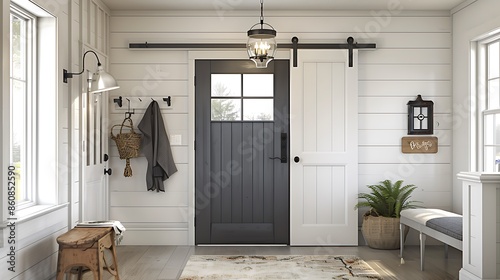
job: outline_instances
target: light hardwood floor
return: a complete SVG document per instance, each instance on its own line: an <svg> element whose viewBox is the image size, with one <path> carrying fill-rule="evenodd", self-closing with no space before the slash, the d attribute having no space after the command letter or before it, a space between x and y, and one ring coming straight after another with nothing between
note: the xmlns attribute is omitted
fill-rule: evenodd
<svg viewBox="0 0 500 280"><path fill-rule="evenodd" d="M444 246L426 246L425 271L420 271L419 246L406 246L404 255L405 264L401 264L398 250L375 250L365 246L353 247L286 247L232 246L228 247L212 246L120 246L116 248L119 265L120 280L157 280L178 279L189 257L194 254L199 255L331 255L356 255L364 260L385 279L390 280L396 279L405 280L440 280L457 279L461 264L462 252L450 247L448 259L444 258ZM92 279L91 274L87 273L84 279Z"/></svg>

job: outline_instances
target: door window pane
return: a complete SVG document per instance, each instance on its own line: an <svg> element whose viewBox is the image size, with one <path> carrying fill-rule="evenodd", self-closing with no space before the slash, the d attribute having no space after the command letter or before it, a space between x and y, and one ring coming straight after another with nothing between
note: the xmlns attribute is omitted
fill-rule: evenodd
<svg viewBox="0 0 500 280"><path fill-rule="evenodd" d="M268 121L273 120L273 114L274 116L273 107L273 99L244 99L243 104L244 120L255 120Z"/></svg>
<svg viewBox="0 0 500 280"><path fill-rule="evenodd" d="M241 97L241 74L211 74L211 97Z"/></svg>
<svg viewBox="0 0 500 280"><path fill-rule="evenodd" d="M274 97L274 79L273 74L243 74L243 95L246 97Z"/></svg>
<svg viewBox="0 0 500 280"><path fill-rule="evenodd" d="M211 121L232 121L241 120L241 99L221 99L217 98L211 100Z"/></svg>

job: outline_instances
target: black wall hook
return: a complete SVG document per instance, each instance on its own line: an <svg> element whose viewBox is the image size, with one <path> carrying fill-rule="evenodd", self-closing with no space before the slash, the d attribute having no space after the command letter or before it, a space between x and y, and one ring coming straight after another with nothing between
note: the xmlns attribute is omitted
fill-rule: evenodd
<svg viewBox="0 0 500 280"><path fill-rule="evenodd" d="M167 96L169 97L163 98L164 103L165 101L170 108L171 105L171 96Z"/></svg>
<svg viewBox="0 0 500 280"><path fill-rule="evenodd" d="M113 102L117 104L120 108L123 106L123 101L122 96L118 96L120 97L118 98L113 99Z"/></svg>

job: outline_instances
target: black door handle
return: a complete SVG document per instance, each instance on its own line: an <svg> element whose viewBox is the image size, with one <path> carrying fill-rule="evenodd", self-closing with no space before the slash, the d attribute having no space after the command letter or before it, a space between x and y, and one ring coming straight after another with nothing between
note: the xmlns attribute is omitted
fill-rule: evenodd
<svg viewBox="0 0 500 280"><path fill-rule="evenodd" d="M281 163L287 163L287 133L281 133Z"/></svg>
<svg viewBox="0 0 500 280"><path fill-rule="evenodd" d="M300 158L297 156L294 157L294 162L297 163L300 161Z"/></svg>
<svg viewBox="0 0 500 280"><path fill-rule="evenodd" d="M287 134L285 133L281 133L281 153L281 157L269 157L269 159L273 159L273 160L277 159L281 161L281 163L287 163Z"/></svg>

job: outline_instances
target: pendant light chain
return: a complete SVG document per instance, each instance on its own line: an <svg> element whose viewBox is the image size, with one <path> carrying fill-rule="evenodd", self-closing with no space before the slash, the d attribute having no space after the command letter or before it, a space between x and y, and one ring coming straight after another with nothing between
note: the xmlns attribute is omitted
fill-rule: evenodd
<svg viewBox="0 0 500 280"><path fill-rule="evenodd" d="M263 10L263 0L260 1L261 7L261 11L260 20L261 28L263 28L264 21Z"/></svg>

